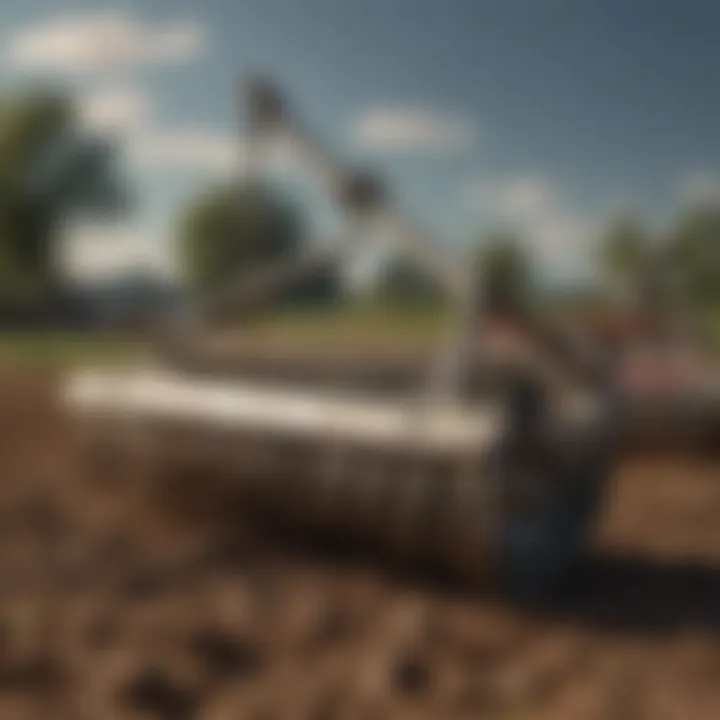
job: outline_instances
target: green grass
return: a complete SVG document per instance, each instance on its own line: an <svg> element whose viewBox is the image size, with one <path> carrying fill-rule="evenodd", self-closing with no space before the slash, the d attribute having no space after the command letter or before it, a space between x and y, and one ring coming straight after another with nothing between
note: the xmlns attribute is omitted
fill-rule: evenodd
<svg viewBox="0 0 720 720"><path fill-rule="evenodd" d="M716 311L714 312L708 313L703 323L703 329L706 335L708 343L714 352L720 353L720 311Z"/></svg>
<svg viewBox="0 0 720 720"><path fill-rule="evenodd" d="M323 308L305 307L298 306L276 311L260 318L257 322L276 327L297 327L326 325L332 328L346 325L352 327L371 327L394 329L423 329L432 328L444 319L444 309L435 305L408 305L393 303L373 303L369 302L343 306L336 306Z"/></svg>
<svg viewBox="0 0 720 720"><path fill-rule="evenodd" d="M398 305L361 304L347 307L323 309L296 308L279 311L261 317L236 329L237 335L255 340L316 342L330 342L334 343L364 341L375 343L404 344L408 342L431 342L446 324L447 314L443 309L435 306L421 306L417 307Z"/></svg>
<svg viewBox="0 0 720 720"><path fill-rule="evenodd" d="M365 304L350 307L318 309L308 308L288 309L261 316L232 330L230 336L255 344L305 346L311 349L325 347L383 346L388 348L424 345L432 342L443 322L442 310L428 307L384 306ZM127 362L140 356L146 346L138 339L118 334L82 332L28 332L0 332L0 368L17 367L48 368L87 364L111 364Z"/></svg>
<svg viewBox="0 0 720 720"><path fill-rule="evenodd" d="M447 309L437 305L413 306L396 303L367 302L341 307L294 307L263 314L247 322L237 324L227 335L229 341L269 347L290 347L322 352L326 349L399 350L432 348L441 338L448 319ZM78 364L110 364L126 362L140 356L147 345L129 336L106 333L36 332L0 333L0 367L53 367ZM720 312L706 314L703 327L712 348L720 354Z"/></svg>
<svg viewBox="0 0 720 720"><path fill-rule="evenodd" d="M122 336L99 333L39 332L14 332L0 335L0 367L53 367L89 363L112 364L127 361L140 352L142 346L138 341Z"/></svg>

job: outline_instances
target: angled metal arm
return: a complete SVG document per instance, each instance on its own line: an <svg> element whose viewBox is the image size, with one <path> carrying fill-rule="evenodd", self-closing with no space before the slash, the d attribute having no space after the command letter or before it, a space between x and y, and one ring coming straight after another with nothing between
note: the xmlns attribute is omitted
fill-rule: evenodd
<svg viewBox="0 0 720 720"><path fill-rule="evenodd" d="M372 175L347 169L297 121L280 92L271 83L256 79L247 85L245 97L246 113L252 155L256 163L272 143L283 141L291 148L297 160L307 168L352 220L363 225L367 235L389 246L410 264L437 283L458 307L447 342L433 366L429 382L429 390L432 397L446 397L458 393L469 366L481 314L472 276L463 264L452 261L437 249L432 241L413 223L404 216L392 205L382 184Z"/></svg>
<svg viewBox="0 0 720 720"><path fill-rule="evenodd" d="M347 250L347 243L334 243L309 250L294 257L274 262L248 272L244 272L234 277L204 302L176 314L171 320L160 327L155 339L162 353L170 357L183 357L199 342L203 330L218 324L228 318L258 310L287 289L318 273L332 269L338 265Z"/></svg>
<svg viewBox="0 0 720 720"><path fill-rule="evenodd" d="M462 264L452 262L435 248L431 240L393 206L384 187L377 178L368 173L350 170L340 162L293 117L291 110L277 89L264 80L254 80L247 86L246 97L248 128L252 144L256 148L253 152L260 156L273 142L286 141L298 160L306 167L351 218L366 223L372 236L389 245L421 271L436 282L452 297L464 297L468 290L468 277Z"/></svg>
<svg viewBox="0 0 720 720"><path fill-rule="evenodd" d="M216 294L197 309L196 316L198 322L211 324L231 315L249 311L271 300L284 290L295 285L316 274L337 267L348 248L343 244L335 244L309 250L296 256L263 266L235 277Z"/></svg>

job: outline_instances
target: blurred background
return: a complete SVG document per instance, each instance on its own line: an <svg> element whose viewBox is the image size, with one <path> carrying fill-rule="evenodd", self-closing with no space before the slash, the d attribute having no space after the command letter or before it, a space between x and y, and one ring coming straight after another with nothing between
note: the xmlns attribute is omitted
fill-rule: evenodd
<svg viewBox="0 0 720 720"><path fill-rule="evenodd" d="M0 433L0 717L212 719L457 718L720 718L720 524L720 464L711 454L654 451L622 459L587 560L558 595L526 602L473 591L428 573L348 557L332 546L316 553L263 537L241 524L234 503L206 492L205 477L149 491L140 468L108 467L91 475L74 452L76 436L56 400L58 377L79 364L121 365L146 353L148 332L165 316L204 300L231 278L319 244L339 231L344 217L281 145L260 177L252 176L238 80L257 71L277 79L298 104L301 117L338 156L381 174L396 205L428 231L443 254L467 264L490 293L558 322L574 322L606 346L643 344L661 324L676 353L651 372L654 350L626 374L632 384L690 383L702 375L717 394L720 341L720 51L720 7L709 0L605 0L600 3L554 0L150 0L144 2L9 0L0 9ZM368 237L339 265L284 294L246 326L230 323L230 336L315 350L429 346L448 315L448 300L417 270Z"/></svg>
<svg viewBox="0 0 720 720"><path fill-rule="evenodd" d="M706 6L610 2L601 10L561 3L456 3L447 8L421 2L349 7L314 0L305 5L213 2L202 8L156 2L146 8L89 6L52 10L39 3L7 8L0 130L3 151L2 316L8 327L33 325L110 327L140 307L165 306L183 293L199 293L236 271L325 235L339 221L335 209L282 151L277 153L260 193L243 191L246 157L236 79L255 68L275 75L302 100L307 119L337 152L382 172L400 204L429 228L446 252L483 260L484 270L556 310L597 312L621 304L656 277L662 280L665 295L690 315L709 341L717 334L718 213L717 112L713 82L715 13ZM352 290L364 300L398 301L401 295L433 305L425 282L373 247L355 252L341 276L305 293L327 302ZM264 243L251 241L259 216L269 216Z"/></svg>

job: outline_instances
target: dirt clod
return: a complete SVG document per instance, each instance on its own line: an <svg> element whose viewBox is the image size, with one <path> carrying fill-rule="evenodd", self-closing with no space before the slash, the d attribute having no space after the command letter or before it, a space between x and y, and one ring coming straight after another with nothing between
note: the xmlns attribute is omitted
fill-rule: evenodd
<svg viewBox="0 0 720 720"><path fill-rule="evenodd" d="M190 643L191 652L200 660L209 676L217 680L225 680L232 679L236 681L247 679L256 675L262 671L264 658L260 648L249 640L233 637L216 629L204 629L194 635Z"/></svg>
<svg viewBox="0 0 720 720"><path fill-rule="evenodd" d="M194 716L199 703L199 699L196 693L176 682L160 671L153 668L139 670L121 689L119 696L121 705L138 712L146 713L161 720L188 720Z"/></svg>
<svg viewBox="0 0 720 720"><path fill-rule="evenodd" d="M393 664L391 670L391 684L396 691L404 695L416 697L428 690L431 678L431 672L428 663L422 658L414 654L408 654L397 659Z"/></svg>

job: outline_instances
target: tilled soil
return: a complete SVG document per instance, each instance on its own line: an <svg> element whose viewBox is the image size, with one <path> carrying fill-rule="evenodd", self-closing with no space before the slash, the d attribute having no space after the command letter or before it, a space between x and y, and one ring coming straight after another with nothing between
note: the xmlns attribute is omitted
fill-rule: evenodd
<svg viewBox="0 0 720 720"><path fill-rule="evenodd" d="M72 428L53 401L53 378L17 373L0 381L0 718L219 720L466 718L570 719L719 718L720 710L720 462L707 459L649 459L628 463L613 481L596 544L582 568L553 596L529 603L462 588L420 572L404 572L363 559L272 542L244 524L235 504L200 478L150 490L145 478L116 466L90 472L73 451Z"/></svg>

